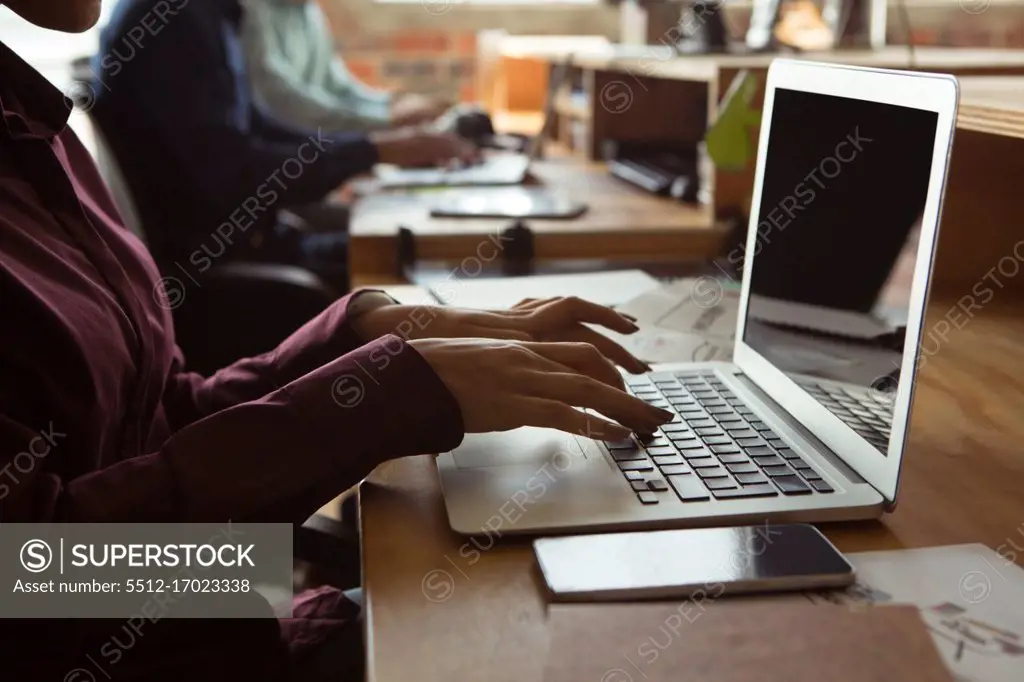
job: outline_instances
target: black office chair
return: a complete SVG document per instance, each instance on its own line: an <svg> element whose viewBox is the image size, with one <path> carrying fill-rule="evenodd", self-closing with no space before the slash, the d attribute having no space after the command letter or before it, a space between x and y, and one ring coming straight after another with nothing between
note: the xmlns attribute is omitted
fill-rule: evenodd
<svg viewBox="0 0 1024 682"><path fill-rule="evenodd" d="M312 273L296 266L237 262L214 266L204 276L201 286L182 282L185 288L166 301L181 303L173 309L177 342L182 349L189 369L208 374L238 359L271 350L295 330L335 301L338 295ZM294 555L319 567L322 575L341 588L358 587L361 579L360 543L354 519L349 512L344 524L316 514L294 529ZM127 227L145 243L146 235L123 175L101 131L93 125L96 162Z"/></svg>
<svg viewBox="0 0 1024 682"><path fill-rule="evenodd" d="M164 292L156 292L171 309L175 320L176 336L190 369L208 374L237 360L271 350L293 332L337 299L337 293L310 271L294 266L262 263L230 262L211 267L203 276L202 282L194 283L180 273L165 272ZM127 227L145 243L147 238L124 177L101 131L93 126L98 166L116 202Z"/></svg>
<svg viewBox="0 0 1024 682"><path fill-rule="evenodd" d="M286 231L313 233L347 233L351 217L350 207L342 201L327 197L322 201L304 205L283 205L274 207L277 223ZM302 270L311 272L324 281L339 295L350 291L347 244L339 245L337 258L311 266L304 263L275 260L276 253L240 250L231 257L234 263L270 263L274 265L296 265ZM104 129L102 118L96 116L92 108L95 103L98 85L89 56L72 60L71 67L72 86L67 93L73 102L87 113L93 129L99 134L108 134L113 136L116 132ZM161 268L171 269L175 250L181 247L178 231L168 229L152 216L148 216L150 235L148 246L151 254ZM103 145L103 154L110 164L123 166L130 173L131 165L125 165L125 149L119 150L115 138ZM132 191L131 185L122 175L123 194L126 198ZM136 225L140 222L139 202L134 202L136 209L134 216ZM174 273L167 273L167 277L174 277ZM115 161L120 153L120 162Z"/></svg>

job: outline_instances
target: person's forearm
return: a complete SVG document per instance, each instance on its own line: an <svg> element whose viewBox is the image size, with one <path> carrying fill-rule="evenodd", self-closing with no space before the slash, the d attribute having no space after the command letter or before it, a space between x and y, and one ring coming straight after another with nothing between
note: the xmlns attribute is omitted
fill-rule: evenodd
<svg viewBox="0 0 1024 682"><path fill-rule="evenodd" d="M375 290L360 290L338 299L328 308L293 333L273 350L257 356L241 359L207 378L192 372L178 371L185 364L179 351L163 400L168 419L176 431L207 416L242 403L258 399L375 339L378 335L368 336L358 323L365 314L379 307L394 302L391 298Z"/></svg>
<svg viewBox="0 0 1024 682"><path fill-rule="evenodd" d="M385 337L335 360L261 398L219 412L178 431L156 451L79 476L64 478L56 470L37 470L3 501L4 521L139 522L302 521L339 492L363 479L378 463L394 457L444 451L457 446L463 435L461 412L450 392L422 357L397 337ZM0 419L0 442L23 443L25 436Z"/></svg>

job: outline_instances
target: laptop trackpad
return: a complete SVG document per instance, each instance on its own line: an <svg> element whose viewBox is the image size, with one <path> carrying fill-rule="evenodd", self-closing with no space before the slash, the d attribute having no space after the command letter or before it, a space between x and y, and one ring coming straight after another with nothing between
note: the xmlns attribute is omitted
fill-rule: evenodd
<svg viewBox="0 0 1024 682"><path fill-rule="evenodd" d="M464 469L516 465L528 465L538 467L550 462L562 471L571 459L585 458L586 454L575 436L552 429L526 427L507 432L480 434L467 434L462 444L452 452L456 467Z"/></svg>

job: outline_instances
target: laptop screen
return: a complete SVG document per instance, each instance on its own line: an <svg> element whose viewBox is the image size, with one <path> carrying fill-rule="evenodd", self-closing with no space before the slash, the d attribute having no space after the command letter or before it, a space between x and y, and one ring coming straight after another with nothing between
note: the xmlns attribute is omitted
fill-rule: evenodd
<svg viewBox="0 0 1024 682"><path fill-rule="evenodd" d="M828 95L781 89L775 91L754 249L745 254L745 267L752 269L743 341L790 378L882 453L887 453L894 394L899 378L920 222L928 190L938 118L936 112Z"/></svg>

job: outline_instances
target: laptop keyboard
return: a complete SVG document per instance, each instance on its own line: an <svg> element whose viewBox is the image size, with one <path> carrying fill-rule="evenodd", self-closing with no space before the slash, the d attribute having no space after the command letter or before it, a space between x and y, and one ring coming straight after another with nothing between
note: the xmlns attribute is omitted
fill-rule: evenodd
<svg viewBox="0 0 1024 682"><path fill-rule="evenodd" d="M651 404L675 412L677 417L651 436L604 443L642 504L656 504L673 496L684 502L691 502L829 493L834 491L815 469L798 455L710 370L658 373L626 378L627 389L633 394Z"/></svg>
<svg viewBox="0 0 1024 682"><path fill-rule="evenodd" d="M887 453L892 423L892 397L870 391L853 391L837 385L807 381L797 383L852 429L883 453Z"/></svg>

